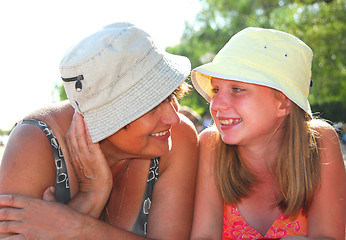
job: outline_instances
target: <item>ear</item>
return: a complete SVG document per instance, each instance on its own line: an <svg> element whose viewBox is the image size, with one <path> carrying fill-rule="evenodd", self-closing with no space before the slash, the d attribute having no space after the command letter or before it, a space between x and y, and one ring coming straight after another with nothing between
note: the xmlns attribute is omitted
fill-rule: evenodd
<svg viewBox="0 0 346 240"><path fill-rule="evenodd" d="M176 97L173 95L173 98L171 102L173 107L174 107L175 111L178 112L179 112L179 110L180 106L178 101Z"/></svg>
<svg viewBox="0 0 346 240"><path fill-rule="evenodd" d="M278 98L277 116L280 117L284 117L290 114L291 101L287 96L280 92Z"/></svg>

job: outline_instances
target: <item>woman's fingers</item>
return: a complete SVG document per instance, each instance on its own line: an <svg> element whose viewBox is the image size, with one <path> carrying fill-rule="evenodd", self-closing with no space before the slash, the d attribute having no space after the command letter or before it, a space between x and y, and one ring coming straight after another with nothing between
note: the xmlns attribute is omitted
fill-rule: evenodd
<svg viewBox="0 0 346 240"><path fill-rule="evenodd" d="M83 153L89 153L89 147L87 141L86 130L84 121L82 115L77 112L75 112L75 116L73 121L75 121L75 138L78 145L78 152Z"/></svg>
<svg viewBox="0 0 346 240"><path fill-rule="evenodd" d="M33 238L29 239L25 238L22 234L15 234L17 235L10 236L3 238L0 239L7 240L33 240L31 239L35 240L37 240Z"/></svg>
<svg viewBox="0 0 346 240"><path fill-rule="evenodd" d="M23 208L28 205L26 198L23 197L19 195L14 195L10 194L12 195L0 195L0 208L5 207L22 208Z"/></svg>
<svg viewBox="0 0 346 240"><path fill-rule="evenodd" d="M22 197L18 195L0 195L0 233L19 233L21 232L23 216L23 208L27 206L29 204L28 203L25 198ZM12 238L4 238L7 239L14 239Z"/></svg>
<svg viewBox="0 0 346 240"><path fill-rule="evenodd" d="M101 151L100 147L98 143L93 143L92 140L89 130L89 129L84 119L85 118L83 118L85 129L87 140L88 147L90 152L93 153L100 151Z"/></svg>
<svg viewBox="0 0 346 240"><path fill-rule="evenodd" d="M5 221L21 221L22 219L22 217L21 212L23 211L22 209L14 208L6 207L8 208L1 208L0 211L0 222Z"/></svg>
<svg viewBox="0 0 346 240"><path fill-rule="evenodd" d="M69 146L72 164L77 176L79 183L80 191L88 193L96 193L105 188L110 189L112 185L112 178L109 166L103 153L100 147L99 143L93 143L86 124L83 117L78 113L76 111L72 120L70 128L67 135L67 143Z"/></svg>
<svg viewBox="0 0 346 240"><path fill-rule="evenodd" d="M44 192L42 198L42 200L47 201L54 201L52 202L56 201L56 199L54 195L55 189L55 188L51 186L47 188Z"/></svg>
<svg viewBox="0 0 346 240"><path fill-rule="evenodd" d="M69 153L71 158L71 162L76 173L79 179L79 180L84 177L85 165L82 161L85 151L88 153L90 151L88 150L84 150L88 148L85 147L81 149L80 146L80 139L82 139L80 127L81 124L84 124L79 113L75 111L70 127L66 135L66 140L69 151Z"/></svg>

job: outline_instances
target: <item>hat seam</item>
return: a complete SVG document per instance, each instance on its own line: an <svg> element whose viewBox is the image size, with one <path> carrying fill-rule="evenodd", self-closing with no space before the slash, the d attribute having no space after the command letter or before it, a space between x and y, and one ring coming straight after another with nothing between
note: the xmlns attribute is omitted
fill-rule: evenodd
<svg viewBox="0 0 346 240"><path fill-rule="evenodd" d="M140 80L141 81L147 77L151 72L152 71L154 70L157 65L159 65L162 60L164 60L162 56L161 58L157 64L155 64L155 66L146 73ZM107 102L103 104L107 104L113 101L118 101L116 100L120 98L124 95L129 93L127 92L124 92L114 98L111 99ZM128 91L130 91L135 87L138 82L136 82L136 83L128 88ZM92 110L97 109L100 107L98 106L97 106L85 112L94 111ZM109 85L110 86L116 84L115 80L114 82L113 80L113 84ZM93 94L93 95L89 95L90 97L94 95L96 94ZM83 100L87 98L86 96L84 99L83 97ZM129 72L128 70L126 73Z"/></svg>
<svg viewBox="0 0 346 240"><path fill-rule="evenodd" d="M280 75L277 74L269 68L264 68L262 65L256 64L252 62L244 60L244 59L232 57L222 57L215 59L215 61L223 59L233 59L237 61L242 62L245 64L246 64L257 67L257 69L265 69L265 71L272 73L272 74L277 76L281 79L286 79L290 82L292 83L299 88L306 97L310 94L309 93L302 89L301 86L294 81L287 77ZM256 80L248 79L254 81Z"/></svg>
<svg viewBox="0 0 346 240"><path fill-rule="evenodd" d="M83 98L81 99L85 99L93 96L97 94L97 95L102 92L107 88L116 84L118 80L122 78L132 70L136 68L140 63L144 61L147 57L155 48L156 47L151 47L142 58L138 61L137 61L129 68L121 74L116 76L117 77L112 76L113 80L112 82L103 88L96 92L94 92L90 95L86 96ZM152 69L158 64L157 62ZM162 58L162 56L159 61L158 62L160 62ZM146 76L148 74L147 72Z"/></svg>
<svg viewBox="0 0 346 240"><path fill-rule="evenodd" d="M69 67L65 67L61 66L60 68L65 70L69 70L79 68L84 65L89 63L90 61L94 60L96 56L100 56L105 50L109 48L109 44L108 44L99 51L95 54L89 58L84 62L81 62L80 64ZM117 40L121 37L122 37L125 32L129 30L127 29L122 29L124 30L120 31L119 35L114 38L112 42L112 44L116 43Z"/></svg>
<svg viewBox="0 0 346 240"><path fill-rule="evenodd" d="M117 84L117 81L122 78L127 74L137 67L140 63L144 61L149 54L155 49L156 49L155 47L151 47L142 58L138 61L137 61L129 68L121 74L116 76L117 77L112 76L113 81L112 82L101 89L97 90L99 91L94 91L90 94L86 96L82 97L78 97L78 101L88 99L93 97L101 93L106 89ZM112 98L114 99L110 99L109 102L115 99L117 98ZM162 58L162 56L159 61L157 62L160 62ZM158 63L153 67L154 68ZM77 100L76 98L75 100Z"/></svg>
<svg viewBox="0 0 346 240"><path fill-rule="evenodd" d="M160 86L164 88L170 87L169 91L165 94L160 97L153 97L152 104L148 103L142 108L138 109L125 117L120 117L118 122L112 125L112 127L109 126L108 130L104 128L96 127L97 132L93 131L92 138L93 142L96 142L106 138L120 130L123 126L132 122L150 111L161 102L183 82L187 77L190 70L186 73L179 68L182 64L173 61L164 57L141 79L142 84L146 83L151 86L155 82L157 82L157 79L153 79L150 75L159 75L158 79L159 78L167 78L170 74L169 81L164 81ZM119 104L123 102L126 104L132 104L126 100L126 94L122 94L117 97L118 98L111 101L106 104L112 104L114 101L114 106L112 107L109 106L105 108L114 108L115 105ZM142 91L142 89L138 89L133 86L130 88L135 91L129 91L131 94L136 95ZM111 115L115 115L110 112L110 115L103 118L104 122L109 121ZM89 111L95 112L95 108ZM158 69L156 67L161 64ZM84 113L89 115L88 112ZM171 71L167 72L167 69ZM112 119L116 119L113 116Z"/></svg>
<svg viewBox="0 0 346 240"><path fill-rule="evenodd" d="M206 99L209 103L212 98L210 94L205 91L210 89L205 89L201 87L197 79L198 78L208 79L206 80L209 81L213 77L214 77L226 79L228 78L224 78L232 75L227 75L215 72L201 68L197 68L193 70L193 71L195 75L193 75L193 82L197 91L198 89L199 91L205 99ZM292 101L302 109L306 112L311 115L311 110L309 106L309 102L307 100L308 107L306 107L293 98L292 97L292 96L287 94L279 87L275 85L267 84L265 84L260 81L255 80L248 78L233 76L236 78L232 79L227 79L230 80L237 81L254 84L257 85L266 86L277 90L283 93L284 94ZM307 98L303 92L301 92L306 98ZM198 75L202 75L198 77L197 78ZM295 82L291 81L289 81L293 83Z"/></svg>

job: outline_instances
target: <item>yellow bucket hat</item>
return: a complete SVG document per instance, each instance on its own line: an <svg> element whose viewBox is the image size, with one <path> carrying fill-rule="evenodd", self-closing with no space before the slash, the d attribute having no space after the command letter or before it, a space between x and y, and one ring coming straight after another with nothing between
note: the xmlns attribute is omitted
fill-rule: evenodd
<svg viewBox="0 0 346 240"><path fill-rule="evenodd" d="M311 83L311 66L313 54L311 49L302 41L293 35L277 30L250 27L245 29L234 35L215 57L212 62L203 65L193 69L191 76L193 85L198 92L209 102L213 94L212 92L211 79L213 77L244 82L266 86L279 90L312 117L310 105L308 101L309 90Z"/></svg>

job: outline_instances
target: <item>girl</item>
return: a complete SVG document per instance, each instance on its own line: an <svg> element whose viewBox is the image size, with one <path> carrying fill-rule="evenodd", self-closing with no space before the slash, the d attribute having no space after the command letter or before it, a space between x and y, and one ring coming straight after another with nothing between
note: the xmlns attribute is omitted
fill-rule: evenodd
<svg viewBox="0 0 346 240"><path fill-rule="evenodd" d="M296 37L280 31L257 28L247 28L232 37L216 56L212 62L196 68L192 73L192 81L196 89L210 104L210 110L216 125L200 133L200 158L198 170L192 235L192 239L279 239L290 236L296 236L289 239L345 239L345 170L337 134L330 125L321 120L313 119L308 99L311 71L312 51L308 46Z"/></svg>

